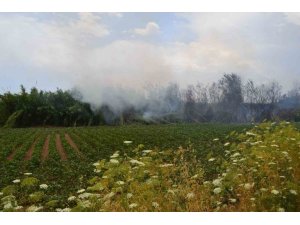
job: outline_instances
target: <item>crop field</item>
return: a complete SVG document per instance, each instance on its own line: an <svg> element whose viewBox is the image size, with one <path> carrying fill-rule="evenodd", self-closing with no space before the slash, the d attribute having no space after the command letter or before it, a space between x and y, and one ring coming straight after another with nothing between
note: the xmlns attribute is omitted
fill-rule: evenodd
<svg viewBox="0 0 300 225"><path fill-rule="evenodd" d="M177 125L134 125L114 127L64 128L44 128L0 129L0 178L1 210L10 211L170 211L278 211L282 210L299 211L298 191L299 187L299 163L300 135L294 126L262 124L263 128L255 128L251 125L191 124L181 124ZM290 194L281 199L275 194L277 198L271 198L277 191L275 185L269 191L271 195L260 196L266 203L255 203L257 193L252 190L257 183L256 191L261 189L268 179L280 186L284 186L286 190L278 191L281 195L284 191ZM285 146L282 155L291 158L283 158L288 161L274 172L268 167L270 163L279 164L281 155L276 161L272 152L262 152L267 148L281 148L281 144ZM254 176L248 172L255 173L259 170L252 156L242 156L257 151L256 145L260 144L259 160L265 157L267 161L261 165L263 172ZM294 145L287 145L285 137L274 137L272 132L281 132L291 132L287 137ZM150 180L154 177L164 178L156 185ZM171 201L175 205L163 205ZM276 127L270 132L268 127ZM196 196L206 196L201 200ZM244 162L239 166L235 166L239 162ZM278 144L278 138L283 138ZM281 183L286 178L286 184ZM242 186L247 190L240 190ZM241 179L244 183L238 184ZM134 195L136 199L131 201ZM232 190L236 187L236 192Z"/></svg>

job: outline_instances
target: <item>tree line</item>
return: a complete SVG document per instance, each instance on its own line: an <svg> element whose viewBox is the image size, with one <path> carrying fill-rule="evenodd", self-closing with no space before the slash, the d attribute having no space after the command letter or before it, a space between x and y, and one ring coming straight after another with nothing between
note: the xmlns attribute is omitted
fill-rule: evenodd
<svg viewBox="0 0 300 225"><path fill-rule="evenodd" d="M34 87L28 92L22 85L19 93L13 93L7 92L0 95L0 126L7 127L52 126L88 126L108 124L112 125L134 123L178 123L182 122L197 123L207 122L238 123L259 122L265 120L278 120L282 119L292 121L300 121L300 85L283 94L282 88L278 82L274 81L267 84L256 84L252 79L243 84L239 75L233 74L224 74L222 78L216 82L206 85L198 83L194 85L190 85L184 89L180 89L179 85L172 83L164 87L151 87L142 97L142 103L136 104L126 104L120 109L116 110L111 105L107 104L95 105L84 101L80 92L75 89L65 91L58 88L55 92L48 92L40 90Z"/></svg>

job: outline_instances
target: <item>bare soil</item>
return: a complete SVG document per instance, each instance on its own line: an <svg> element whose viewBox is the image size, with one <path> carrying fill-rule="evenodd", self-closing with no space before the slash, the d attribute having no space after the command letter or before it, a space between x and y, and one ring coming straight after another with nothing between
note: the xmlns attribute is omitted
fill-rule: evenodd
<svg viewBox="0 0 300 225"><path fill-rule="evenodd" d="M44 143L41 156L41 161L45 161L48 157L49 153L49 147L50 139L50 135L48 135Z"/></svg>
<svg viewBox="0 0 300 225"><path fill-rule="evenodd" d="M77 155L82 156L82 154L77 146L67 132L66 134L65 132L65 138L68 143L75 151Z"/></svg>
<svg viewBox="0 0 300 225"><path fill-rule="evenodd" d="M32 157L33 152L36 144L38 140L38 138L36 138L33 143L29 149L26 153L24 159L26 161L30 160Z"/></svg>
<svg viewBox="0 0 300 225"><path fill-rule="evenodd" d="M59 134L56 134L56 148L59 154L62 161L66 161L67 160L67 156L64 149L62 145L61 139Z"/></svg>

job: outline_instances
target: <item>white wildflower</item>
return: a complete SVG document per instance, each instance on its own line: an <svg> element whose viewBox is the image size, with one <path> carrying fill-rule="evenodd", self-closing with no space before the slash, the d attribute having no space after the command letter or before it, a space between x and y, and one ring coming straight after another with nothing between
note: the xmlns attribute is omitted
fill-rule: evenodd
<svg viewBox="0 0 300 225"><path fill-rule="evenodd" d="M76 192L79 193L79 194L85 192L85 189L81 189Z"/></svg>
<svg viewBox="0 0 300 225"><path fill-rule="evenodd" d="M251 136L255 136L257 135L251 132L246 132L246 135Z"/></svg>
<svg viewBox="0 0 300 225"><path fill-rule="evenodd" d="M230 142L228 142L224 144L225 147L230 145Z"/></svg>
<svg viewBox="0 0 300 225"><path fill-rule="evenodd" d="M23 206L17 206L13 209L18 210L24 209L23 208Z"/></svg>
<svg viewBox="0 0 300 225"><path fill-rule="evenodd" d="M76 196L70 196L68 199L68 201L74 201L76 198Z"/></svg>
<svg viewBox="0 0 300 225"><path fill-rule="evenodd" d="M246 190L250 190L253 186L253 184L251 185L250 183L246 183L245 185L244 183L244 187Z"/></svg>
<svg viewBox="0 0 300 225"><path fill-rule="evenodd" d="M274 189L271 191L272 194L277 195L279 194L279 191Z"/></svg>
<svg viewBox="0 0 300 225"><path fill-rule="evenodd" d="M94 169L95 174L96 173L100 173L101 171L101 169Z"/></svg>
<svg viewBox="0 0 300 225"><path fill-rule="evenodd" d="M88 198L93 194L89 193L83 193L77 196L79 197L77 198L84 199Z"/></svg>
<svg viewBox="0 0 300 225"><path fill-rule="evenodd" d="M205 181L204 180L203 185L207 185L210 184L210 181Z"/></svg>
<svg viewBox="0 0 300 225"><path fill-rule="evenodd" d="M281 207L279 209L278 207L278 212L285 212L285 209Z"/></svg>
<svg viewBox="0 0 300 225"><path fill-rule="evenodd" d="M215 161L215 158L211 158L207 161L211 162Z"/></svg>
<svg viewBox="0 0 300 225"><path fill-rule="evenodd" d="M142 152L146 154L149 153L153 152L151 151L153 150L143 150Z"/></svg>
<svg viewBox="0 0 300 225"><path fill-rule="evenodd" d="M198 174L195 174L195 175L190 178L192 179L197 179L198 178Z"/></svg>
<svg viewBox="0 0 300 225"><path fill-rule="evenodd" d="M48 185L46 184L41 184L40 187L41 189L45 189L45 191L48 187Z"/></svg>
<svg viewBox="0 0 300 225"><path fill-rule="evenodd" d="M271 147L274 147L279 148L279 146L275 144L272 144Z"/></svg>
<svg viewBox="0 0 300 225"><path fill-rule="evenodd" d="M124 144L131 144L133 142L131 141L124 141Z"/></svg>
<svg viewBox="0 0 300 225"><path fill-rule="evenodd" d="M26 176L29 176L33 174L28 172L23 174Z"/></svg>
<svg viewBox="0 0 300 225"><path fill-rule="evenodd" d="M119 153L117 152L116 152L111 156L109 157L112 158L118 158L119 157Z"/></svg>
<svg viewBox="0 0 300 225"><path fill-rule="evenodd" d="M266 192L268 190L265 188L261 188L260 191L262 192Z"/></svg>
<svg viewBox="0 0 300 225"><path fill-rule="evenodd" d="M297 191L295 190L290 190L289 192L294 195L297 195Z"/></svg>
<svg viewBox="0 0 300 225"><path fill-rule="evenodd" d="M188 193L186 196L187 199L189 200L194 198L195 196L195 194L191 192L192 193Z"/></svg>
<svg viewBox="0 0 300 225"><path fill-rule="evenodd" d="M126 184L125 183L124 181L116 181L116 184L121 186L122 185Z"/></svg>
<svg viewBox="0 0 300 225"><path fill-rule="evenodd" d="M128 199L132 198L133 194L131 193L127 193L126 198L127 196L127 200Z"/></svg>
<svg viewBox="0 0 300 225"><path fill-rule="evenodd" d="M241 155L240 154L240 153L236 153L231 156L233 158Z"/></svg>
<svg viewBox="0 0 300 225"><path fill-rule="evenodd" d="M214 186L221 186L221 183L222 179L220 178L213 180L213 182L212 182Z"/></svg>
<svg viewBox="0 0 300 225"><path fill-rule="evenodd" d="M214 141L219 141L219 138L215 138L215 139L212 140Z"/></svg>
<svg viewBox="0 0 300 225"><path fill-rule="evenodd" d="M168 188L167 193L169 193L173 195L175 195L175 191L170 189L169 190Z"/></svg>
<svg viewBox="0 0 300 225"><path fill-rule="evenodd" d="M101 164L98 162L94 163L93 162L93 166L97 167L98 166Z"/></svg>
<svg viewBox="0 0 300 225"><path fill-rule="evenodd" d="M28 213L29 212L36 212L42 209L44 207L40 206L37 206L33 205L27 208Z"/></svg>
<svg viewBox="0 0 300 225"><path fill-rule="evenodd" d="M0 192L0 196L4 195L3 194L3 192Z"/></svg>
<svg viewBox="0 0 300 225"><path fill-rule="evenodd" d="M156 202L152 202L152 206L155 208L159 208L159 204Z"/></svg>
<svg viewBox="0 0 300 225"><path fill-rule="evenodd" d="M106 200L111 198L116 195L114 194L116 193L112 192L108 193L110 194L105 195L103 199Z"/></svg>
<svg viewBox="0 0 300 225"><path fill-rule="evenodd" d="M131 162L130 163L134 165L146 166L145 165L143 162L133 159L129 161Z"/></svg>
<svg viewBox="0 0 300 225"><path fill-rule="evenodd" d="M282 153L284 156L288 156L289 155L288 152L284 151L282 151Z"/></svg>
<svg viewBox="0 0 300 225"><path fill-rule="evenodd" d="M20 183L20 179L16 179L11 182L15 183Z"/></svg>
<svg viewBox="0 0 300 225"><path fill-rule="evenodd" d="M255 201L257 199L253 198L250 198L251 201Z"/></svg>
<svg viewBox="0 0 300 225"><path fill-rule="evenodd" d="M232 203L236 203L237 200L233 198L231 198L228 200Z"/></svg>
<svg viewBox="0 0 300 225"><path fill-rule="evenodd" d="M159 165L159 167L163 168L168 167L172 167L174 165L172 164L163 164Z"/></svg>
<svg viewBox="0 0 300 225"><path fill-rule="evenodd" d="M64 208L64 210L63 208L61 212L71 212L71 209L69 208Z"/></svg>
<svg viewBox="0 0 300 225"><path fill-rule="evenodd" d="M132 209L137 207L138 205L139 204L133 203L129 205L129 208Z"/></svg>
<svg viewBox="0 0 300 225"><path fill-rule="evenodd" d="M115 159L110 159L110 163L115 164L119 164L119 161Z"/></svg>
<svg viewBox="0 0 300 225"><path fill-rule="evenodd" d="M218 194L221 193L222 189L219 187L218 187L213 190L214 194Z"/></svg>

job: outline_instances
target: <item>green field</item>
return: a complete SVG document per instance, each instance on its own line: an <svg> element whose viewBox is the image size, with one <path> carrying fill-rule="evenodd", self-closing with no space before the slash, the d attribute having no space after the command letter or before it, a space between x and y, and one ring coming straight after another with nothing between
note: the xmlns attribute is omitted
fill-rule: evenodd
<svg viewBox="0 0 300 225"><path fill-rule="evenodd" d="M2 195L14 196L22 206L26 207L36 203L40 204L48 202L55 202L56 206L47 206L42 209L48 211L54 211L58 208L74 207L68 203L67 199L79 190L84 189L98 181L97 175L103 168L117 178L123 178L128 175L126 159L131 160L133 156L138 160L143 159L143 155L137 156L137 151L150 149L159 154L166 152L167 157L156 158L157 162L153 161L153 165L149 164L149 171L155 167L157 163L177 162L177 158L181 153L182 149L187 149L189 153L187 160L183 157L179 160L191 165L191 169L187 174L194 173L197 169L201 170L201 185L211 181L229 173L228 167L236 164L228 154L228 148L233 148L232 153L245 146L236 147L244 143L245 136L241 136L251 129L253 125L193 124L180 124L176 125L136 125L112 127L108 126L83 128L37 128L15 129L0 129L0 188ZM29 200L23 195L34 191L24 188L22 182L30 177L38 178L38 184L47 184L46 195L37 200ZM125 156L123 162L127 172L122 175L122 167L118 170L108 164L98 171L93 164L105 158L109 163L110 157L116 152L121 155L120 161ZM209 211L219 209L218 202L228 201L229 195L234 195L228 186L227 194L214 203L209 203L208 209L192 206L181 208L164 208L165 211L185 211L204 210ZM114 211L129 211L128 205L120 208L110 206L105 210ZM299 210L298 203L293 202L288 211ZM108 190L118 193L116 187L108 185ZM244 164L238 169L247 168L253 161ZM177 176L182 177L188 176L180 170ZM261 143L267 139L260 136L260 140L253 143ZM21 186L15 187L18 183L14 184L15 179L21 181ZM162 176L170 176L176 170L173 170ZM139 211L149 211L149 208L140 208ZM85 209L76 206L75 210L82 211ZM88 210L96 211L100 209L96 207ZM250 209L239 208L238 210L245 211ZM125 144L124 141L133 141L129 144ZM194 186L187 181L189 188ZM299 132L295 130L295 135L299 136ZM297 186L289 185L297 190L298 186ZM271 208L267 210L273 211L278 209ZM272 146L273 141L267 145ZM254 147L248 145L249 149ZM183 165L179 164L178 169ZM234 173L239 174L239 170ZM296 172L298 175L299 167ZM33 192L38 194L41 192Z"/></svg>

